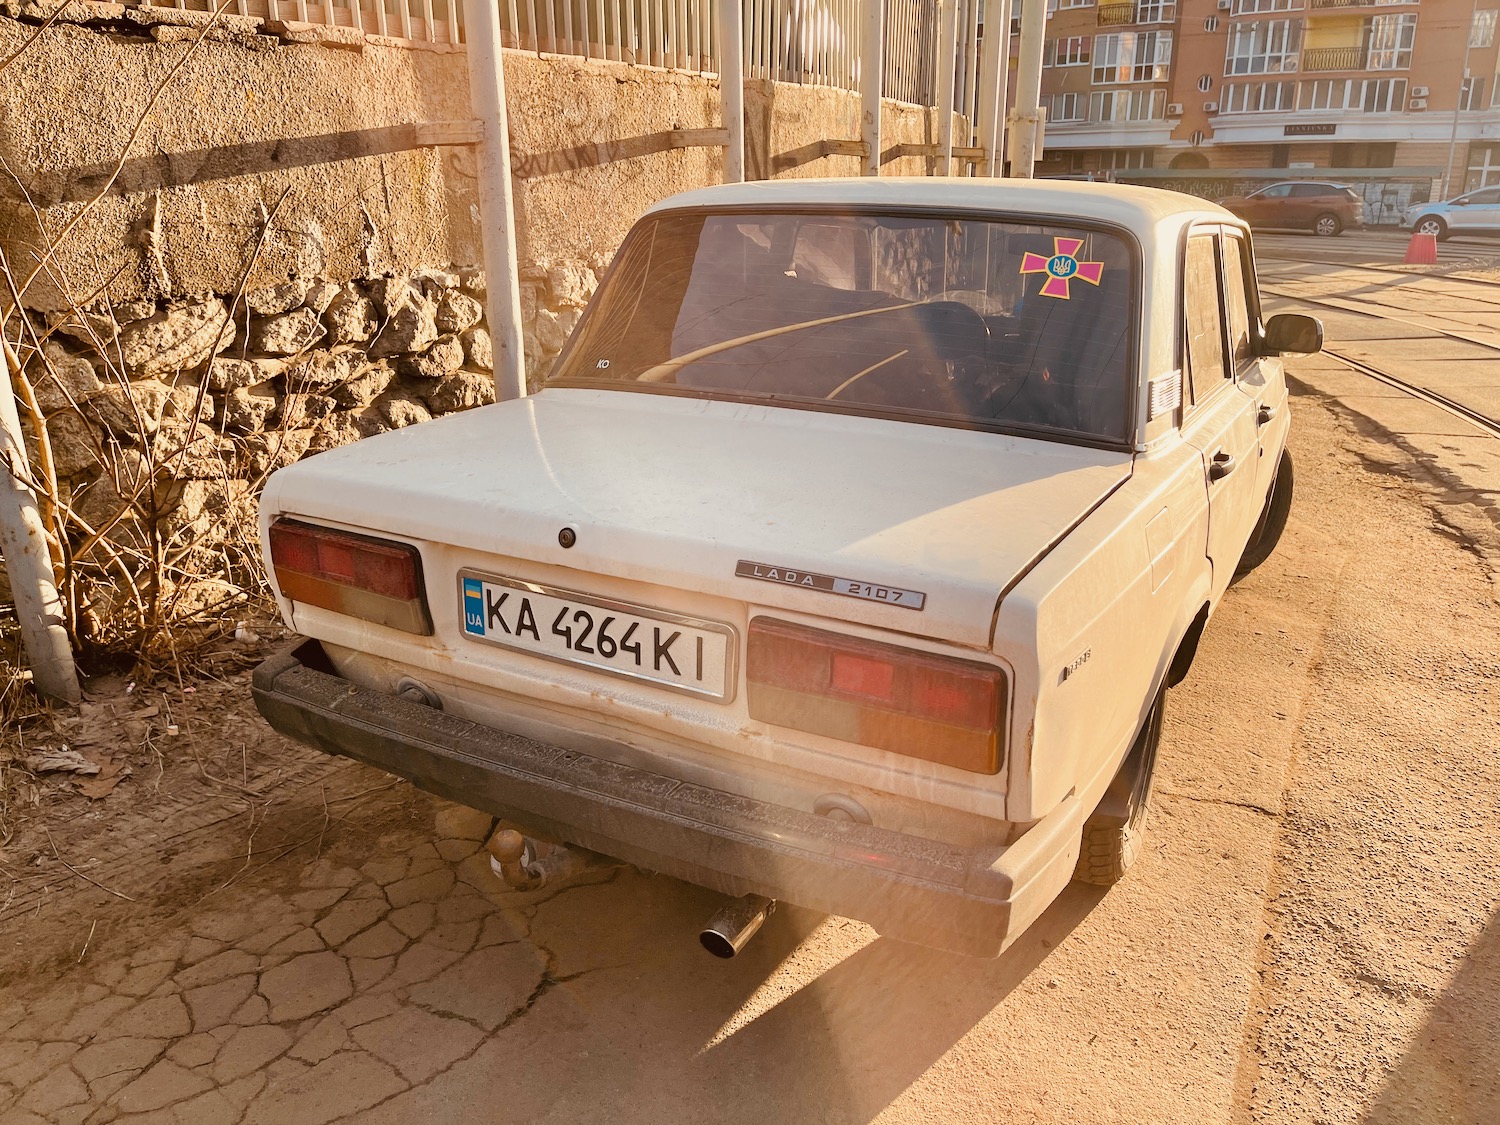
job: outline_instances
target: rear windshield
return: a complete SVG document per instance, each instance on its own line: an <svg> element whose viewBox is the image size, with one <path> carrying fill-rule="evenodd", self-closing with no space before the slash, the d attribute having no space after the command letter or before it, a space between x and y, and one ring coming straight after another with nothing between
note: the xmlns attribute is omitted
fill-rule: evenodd
<svg viewBox="0 0 1500 1125"><path fill-rule="evenodd" d="M552 377L552 382L624 385L644 389L1005 428L1042 429L1124 442L1129 415L1134 274L1130 250L1120 236L1069 226L891 214L666 214L641 223L627 241Z"/></svg>

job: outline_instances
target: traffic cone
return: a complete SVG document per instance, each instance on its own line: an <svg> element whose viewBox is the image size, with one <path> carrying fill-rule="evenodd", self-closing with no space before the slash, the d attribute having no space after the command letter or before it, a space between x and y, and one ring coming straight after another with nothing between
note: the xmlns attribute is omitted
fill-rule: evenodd
<svg viewBox="0 0 1500 1125"><path fill-rule="evenodd" d="M1407 248L1404 259L1404 264L1417 264L1428 265L1437 263L1437 240L1435 235L1430 234L1414 233Z"/></svg>

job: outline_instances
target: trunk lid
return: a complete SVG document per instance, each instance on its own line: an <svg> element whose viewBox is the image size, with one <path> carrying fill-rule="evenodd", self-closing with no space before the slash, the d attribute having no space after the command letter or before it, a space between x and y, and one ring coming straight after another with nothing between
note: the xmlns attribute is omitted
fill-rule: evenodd
<svg viewBox="0 0 1500 1125"><path fill-rule="evenodd" d="M473 554L536 561L577 571L576 590L588 593L590 573L868 624L976 648L988 648L994 607L1003 590L1131 473L1131 454L909 422L635 392L554 388L525 399L470 411L326 452L277 472L265 492L263 512L329 520L402 538L447 544ZM808 572L925 594L920 610L807 587ZM441 615L453 574L427 574L434 615ZM562 527L576 531L576 545L566 550L558 541ZM759 563L761 579L736 575Z"/></svg>

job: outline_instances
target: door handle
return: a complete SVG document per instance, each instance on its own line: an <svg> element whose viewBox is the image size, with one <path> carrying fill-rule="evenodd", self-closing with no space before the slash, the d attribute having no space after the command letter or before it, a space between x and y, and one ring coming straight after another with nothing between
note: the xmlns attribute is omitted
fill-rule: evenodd
<svg viewBox="0 0 1500 1125"><path fill-rule="evenodd" d="M1210 481L1216 481L1228 476L1235 469L1236 461L1234 456L1220 449L1212 455L1208 473Z"/></svg>
<svg viewBox="0 0 1500 1125"><path fill-rule="evenodd" d="M1275 412L1274 408L1268 405L1261 405L1258 411L1257 418L1257 427L1263 427L1274 418Z"/></svg>

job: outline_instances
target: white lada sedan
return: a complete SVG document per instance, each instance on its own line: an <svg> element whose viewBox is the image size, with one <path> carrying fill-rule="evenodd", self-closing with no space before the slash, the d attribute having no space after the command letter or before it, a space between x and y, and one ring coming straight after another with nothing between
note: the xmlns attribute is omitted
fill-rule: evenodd
<svg viewBox="0 0 1500 1125"><path fill-rule="evenodd" d="M945 179L762 182L693 192L657 205L633 228L541 393L361 441L278 471L262 500L263 544L287 623L305 638L258 669L254 689L260 711L280 731L502 818L491 848L509 878L536 881L569 844L746 898L714 951L731 954L774 899L863 920L894 939L995 956L1074 879L1118 880L1138 849L1167 689L1185 675L1204 627L1232 579L1271 552L1291 505L1287 394L1279 354L1319 348L1322 326L1306 316L1261 318L1247 227L1227 211L1181 194L1110 185Z"/></svg>

